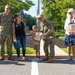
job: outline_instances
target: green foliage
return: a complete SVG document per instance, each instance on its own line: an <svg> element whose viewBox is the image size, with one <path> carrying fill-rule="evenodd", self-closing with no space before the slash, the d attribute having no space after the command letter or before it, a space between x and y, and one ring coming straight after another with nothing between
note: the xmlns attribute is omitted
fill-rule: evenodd
<svg viewBox="0 0 75 75"><path fill-rule="evenodd" d="M11 8L12 6L11 11L13 14L16 13L20 12L22 10L29 10L29 8L33 5L34 5L31 0L23 0L25 1L19 0L0 0L0 12L3 12L4 10L5 5L7 5L7 4L11 6Z"/></svg>
<svg viewBox="0 0 75 75"><path fill-rule="evenodd" d="M67 10L70 8L75 8L75 0L41 0L42 4L43 13L42 11L42 13L46 19L50 20L53 24L54 25L54 29L60 31L62 29L63 29L66 16Z"/></svg>
<svg viewBox="0 0 75 75"><path fill-rule="evenodd" d="M57 31L55 32L58 37L59 35L59 39L64 41L65 39L65 31L64 30L60 30L60 32Z"/></svg>
<svg viewBox="0 0 75 75"><path fill-rule="evenodd" d="M61 29L60 32L56 31L55 33L58 35L65 35L65 31Z"/></svg>
<svg viewBox="0 0 75 75"><path fill-rule="evenodd" d="M64 37L63 35L59 37L59 39L64 41L65 39L65 35Z"/></svg>
<svg viewBox="0 0 75 75"><path fill-rule="evenodd" d="M26 47L26 54L35 54L35 52L34 48L28 47Z"/></svg>
<svg viewBox="0 0 75 75"><path fill-rule="evenodd" d="M34 48L28 47L26 47L26 54L35 54L35 52ZM12 53L15 54L16 54L16 51L13 45L12 48ZM5 55L7 52L7 47L5 43ZM22 47L20 50L20 54L22 54Z"/></svg>
<svg viewBox="0 0 75 75"><path fill-rule="evenodd" d="M32 26L35 25L36 25L36 17L32 17L31 15L27 14L25 14L25 20L23 21L25 21L27 26L29 26L29 29L32 30Z"/></svg>

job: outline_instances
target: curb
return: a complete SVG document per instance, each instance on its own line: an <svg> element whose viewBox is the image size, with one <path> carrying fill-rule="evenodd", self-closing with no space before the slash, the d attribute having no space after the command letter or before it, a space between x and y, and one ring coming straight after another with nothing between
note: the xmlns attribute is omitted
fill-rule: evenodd
<svg viewBox="0 0 75 75"><path fill-rule="evenodd" d="M65 59L69 56L65 55L63 56L54 56L54 59ZM34 54L26 54L26 57L32 59L36 57L36 55ZM12 55L13 58L17 58L17 55L15 54ZM44 58L46 56L41 55L40 58ZM6 58L9 56L7 55L3 56ZM20 55L21 57L23 56L21 55Z"/></svg>

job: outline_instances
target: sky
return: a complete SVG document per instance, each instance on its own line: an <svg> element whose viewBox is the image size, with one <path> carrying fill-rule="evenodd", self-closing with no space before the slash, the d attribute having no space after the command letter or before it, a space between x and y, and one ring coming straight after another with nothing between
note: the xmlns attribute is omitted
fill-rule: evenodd
<svg viewBox="0 0 75 75"><path fill-rule="evenodd" d="M36 18L37 14L37 4L38 0L32 0L30 1L34 1L33 2L35 5L31 7L28 11L25 11L25 13L29 14L34 17L35 16ZM42 12L41 7L41 3L40 6L40 14Z"/></svg>

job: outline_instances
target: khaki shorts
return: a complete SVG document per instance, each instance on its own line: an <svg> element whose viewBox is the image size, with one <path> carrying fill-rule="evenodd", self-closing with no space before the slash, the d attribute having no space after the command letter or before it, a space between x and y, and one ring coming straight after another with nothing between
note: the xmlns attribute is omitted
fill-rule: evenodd
<svg viewBox="0 0 75 75"><path fill-rule="evenodd" d="M34 50L40 50L40 45L34 45Z"/></svg>

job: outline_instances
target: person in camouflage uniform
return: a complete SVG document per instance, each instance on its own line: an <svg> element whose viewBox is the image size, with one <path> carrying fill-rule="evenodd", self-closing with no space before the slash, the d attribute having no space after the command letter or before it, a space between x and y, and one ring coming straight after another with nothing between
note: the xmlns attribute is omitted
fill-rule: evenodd
<svg viewBox="0 0 75 75"><path fill-rule="evenodd" d="M3 13L0 13L0 49L1 47L0 51L1 50L0 54L1 52L1 56L0 60L4 60L4 46L6 40L7 49L8 57L9 60L13 59L11 58L12 54L12 26L13 20L13 16L10 12L10 6L8 5L6 5Z"/></svg>
<svg viewBox="0 0 75 75"><path fill-rule="evenodd" d="M48 60L48 62L52 62L53 60L53 58L55 54L54 48L55 42L55 33L51 22L47 20L44 19L43 15L41 15L39 14L37 18L38 18L38 20L42 22L41 29L41 30L43 33L42 38L44 41L44 46L45 58L42 60ZM50 51L48 53L48 48Z"/></svg>

